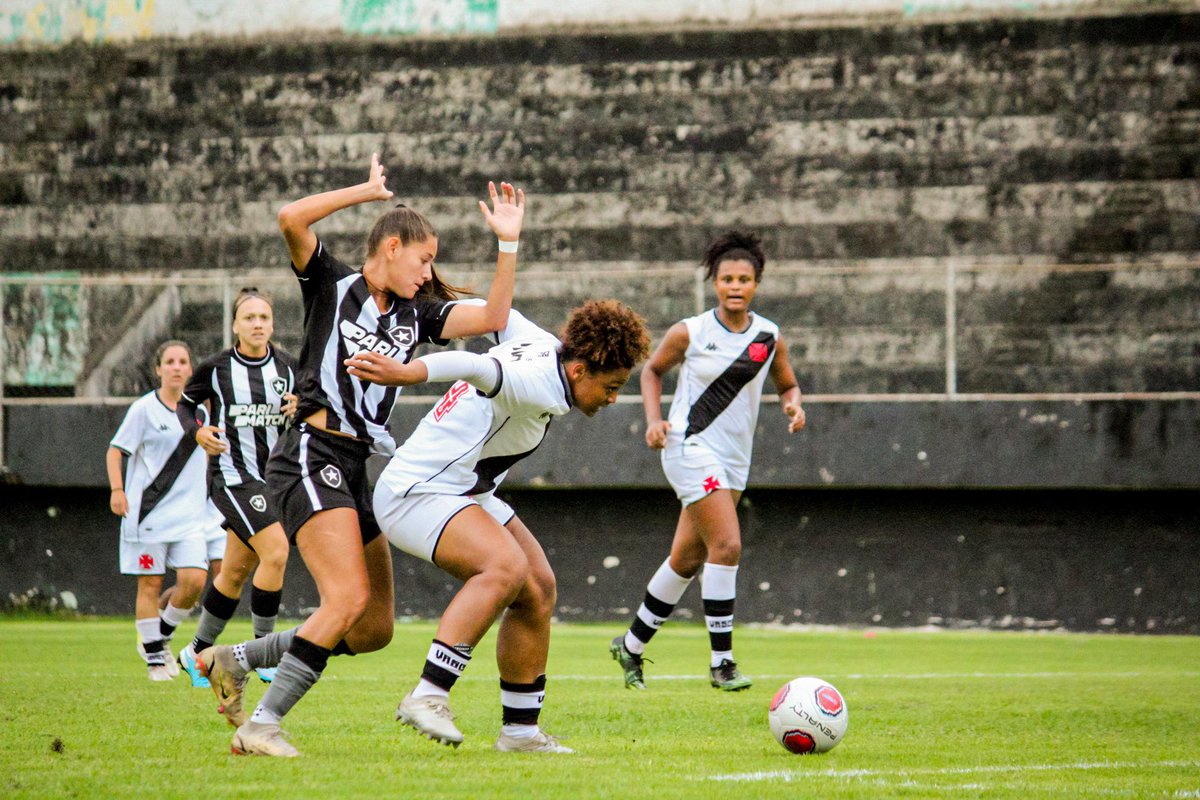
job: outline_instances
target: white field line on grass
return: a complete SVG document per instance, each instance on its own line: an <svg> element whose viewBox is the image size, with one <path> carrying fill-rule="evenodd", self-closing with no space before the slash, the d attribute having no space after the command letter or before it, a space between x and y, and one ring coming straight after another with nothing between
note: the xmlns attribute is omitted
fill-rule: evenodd
<svg viewBox="0 0 1200 800"><path fill-rule="evenodd" d="M1200 671L1142 672L1091 672L1062 671L1058 672L961 673L881 674L850 673L842 674L821 673L820 677L831 682L842 680L950 680L963 679L1018 680L1038 678L1134 678L1138 679L1156 677L1200 677ZM547 679L554 681L609 682L620 679L619 675L607 675L555 674L550 672ZM650 675L648 681L709 681L707 673L686 674ZM792 680L797 674L748 674L752 679L765 680ZM461 676L458 681L496 681L496 675L474 675ZM343 680L378 680L374 676L327 676Z"/></svg>
<svg viewBox="0 0 1200 800"><path fill-rule="evenodd" d="M1200 761L1173 761L1150 762L1084 762L1060 764L1018 764L969 767L921 768L887 770L860 769L784 770L721 774L695 778L701 780L728 782L748 782L810 780L817 778L850 779L922 776L960 776L1031 772L1083 771L1159 768L1200 768Z"/></svg>

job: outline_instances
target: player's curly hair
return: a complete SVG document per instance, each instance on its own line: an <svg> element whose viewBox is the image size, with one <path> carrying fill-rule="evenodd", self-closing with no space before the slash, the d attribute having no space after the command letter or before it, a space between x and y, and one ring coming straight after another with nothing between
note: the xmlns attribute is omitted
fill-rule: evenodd
<svg viewBox="0 0 1200 800"><path fill-rule="evenodd" d="M382 214L375 222L368 236L366 247L366 254L368 258L373 255L384 240L396 235L404 246L438 237L432 224L424 215L400 202L395 208ZM432 278L422 286L421 292L447 301L456 300L463 294L471 294L467 290L450 284L441 279L436 270L431 268Z"/></svg>
<svg viewBox="0 0 1200 800"><path fill-rule="evenodd" d="M747 260L754 266L755 280L761 281L766 259L758 236L748 232L730 231L719 237L709 245L700 263L706 268L705 280L715 279L721 262L731 260Z"/></svg>
<svg viewBox="0 0 1200 800"><path fill-rule="evenodd" d="M563 343L561 354L563 360L581 359L592 374L620 369L631 369L649 354L650 339L643 317L616 300L594 300L572 310L560 336Z"/></svg>

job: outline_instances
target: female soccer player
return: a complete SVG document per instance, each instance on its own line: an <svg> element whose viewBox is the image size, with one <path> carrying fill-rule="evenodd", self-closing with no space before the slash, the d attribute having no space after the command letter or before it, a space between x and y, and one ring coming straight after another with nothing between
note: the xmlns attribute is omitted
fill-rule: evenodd
<svg viewBox="0 0 1200 800"><path fill-rule="evenodd" d="M243 288L233 302L233 329L237 344L202 363L185 390L176 411L185 431L211 456L209 497L223 518L225 534L221 569L205 594L195 639L179 653L179 664L188 672L194 686L209 686L208 679L201 674L195 655L212 646L236 611L246 578L252 570L251 607L254 634L257 639L273 632L279 607L289 546L282 526L268 502L264 477L268 456L285 427L287 414L294 411L295 362L271 343L274 311L269 298L254 288ZM204 425L197 409L204 404L214 425ZM273 673L265 667L257 672L268 683Z"/></svg>
<svg viewBox="0 0 1200 800"><path fill-rule="evenodd" d="M454 304L455 293L433 270L439 240L428 219L403 204L381 215L368 235L365 264L359 272L336 259L310 229L316 222L345 207L392 198L382 166L373 153L368 179L361 184L305 197L280 209L279 222L302 292L305 309L305 333L298 374L299 425L285 432L267 464L268 502L272 504L315 581L320 599L319 609L289 638L279 634L232 648L217 646L199 655L228 721L239 726L232 743L233 752L293 757L299 752L280 735L279 722L318 679L331 655L369 652L386 646L392 635L394 611L391 559L387 541L381 538L367 491L365 460L372 451L391 455L396 447L386 426L398 389L369 383L347 371L346 358L366 351L407 362L417 344L488 333L504 328L511 304L518 242L524 211L524 193L505 183L488 186L493 208L479 204L486 223L500 240L496 270L485 305ZM245 721L241 703L247 666L259 650L276 651L286 643L286 653L278 661L278 672L250 719Z"/></svg>
<svg viewBox="0 0 1200 800"><path fill-rule="evenodd" d="M751 311L752 300L762 278L765 257L757 236L731 231L710 244L702 262L717 294L718 307L673 325L641 373L641 387L647 428L645 438L649 448L660 449L663 471L683 506L668 559L657 569L628 631L611 642L610 653L624 670L626 687L644 689L643 654L647 643L664 623L703 565L702 598L711 647L710 685L729 692L748 688L752 682L738 670L732 651L733 608L741 542L736 507L746 484L763 385L768 372L774 384L791 434L804 428L805 419L800 392L776 324ZM678 365L681 369L668 421L661 418L662 376Z"/></svg>
<svg viewBox="0 0 1200 800"><path fill-rule="evenodd" d="M205 457L191 437L185 436L175 411L192 370L190 349L184 342L169 339L158 347L155 357L155 371L161 386L133 402L106 452L106 469L111 491L110 510L121 518L120 572L138 576L135 616L141 649L152 681L167 681L179 673L166 641L195 603L204 584L207 569L205 535L206 530ZM161 614L157 605L166 568L176 570L176 589ZM122 458L128 457L128 466L122 471Z"/></svg>
<svg viewBox="0 0 1200 800"><path fill-rule="evenodd" d="M556 599L555 578L542 548L514 510L493 494L511 467L539 447L553 419L576 407L589 417L613 402L634 366L649 353L649 337L640 317L616 301L590 302L571 312L560 342L513 311L499 344L483 355L461 352L434 353L406 365L373 353L360 353L348 361L350 373L382 385L409 385L420 382L455 382L386 466L374 493L375 513L386 536L397 548L436 565L465 583L444 612L418 684L400 703L395 717L433 740L456 746L464 739L448 706L449 692L470 661L473 649L498 616L503 613L497 641L503 728L495 747L501 751L573 752L539 729L538 719L544 699L551 619Z"/></svg>

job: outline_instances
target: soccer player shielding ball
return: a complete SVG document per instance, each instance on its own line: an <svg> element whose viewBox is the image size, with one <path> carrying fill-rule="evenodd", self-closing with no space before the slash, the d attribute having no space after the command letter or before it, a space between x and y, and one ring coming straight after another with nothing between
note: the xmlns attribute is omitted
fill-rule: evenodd
<svg viewBox="0 0 1200 800"><path fill-rule="evenodd" d="M494 495L511 466L537 449L554 418L576 408L589 417L615 401L631 370L649 351L649 338L641 317L616 301L589 302L571 313L560 341L513 311L497 345L482 355L460 352L435 353L406 364L365 352L347 361L351 374L388 386L430 381L454 382L388 464L375 488L374 508L383 531L395 547L432 563L464 583L442 616L417 686L400 702L395 718L434 740L456 746L464 740L448 704L449 693L469 663L475 646L501 614L497 645L502 711L502 731L494 747L502 751L572 753L538 726L545 694L551 618L556 602L556 581L543 549L512 508Z"/></svg>
<svg viewBox="0 0 1200 800"><path fill-rule="evenodd" d="M757 236L730 231L709 245L702 262L717 294L717 307L672 326L640 375L647 430L645 438L650 448L660 449L663 471L683 506L669 556L650 580L644 599L627 633L612 640L610 654L622 666L627 688L645 689L642 658L646 645L665 622L699 570L704 567L702 598L711 647L710 678L712 686L729 692L748 688L752 682L739 671L732 652L735 587L742 542L735 508L746 485L763 384L768 373L775 386L791 434L805 426L800 391L776 324L751 311L751 304L762 277L765 257ZM681 369L668 420L661 418L662 376L678 365Z"/></svg>

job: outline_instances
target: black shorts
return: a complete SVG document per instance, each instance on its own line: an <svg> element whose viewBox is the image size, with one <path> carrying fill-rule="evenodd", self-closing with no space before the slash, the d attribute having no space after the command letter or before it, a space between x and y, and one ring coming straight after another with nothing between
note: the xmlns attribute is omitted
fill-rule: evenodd
<svg viewBox="0 0 1200 800"><path fill-rule="evenodd" d="M334 508L351 508L357 510L362 540L364 546L381 534L375 518L366 470L366 461L370 453L370 444L334 435L302 423L284 432L273 449L266 467L267 501L275 509L290 541L294 542L296 534L304 523L317 512Z"/></svg>
<svg viewBox="0 0 1200 800"><path fill-rule="evenodd" d="M215 472L210 483L210 497L217 508L224 515L226 528L232 530L239 539L248 546L250 538L267 527L278 521L278 515L269 501L266 484L262 482L250 480L236 486L227 486L221 473Z"/></svg>

